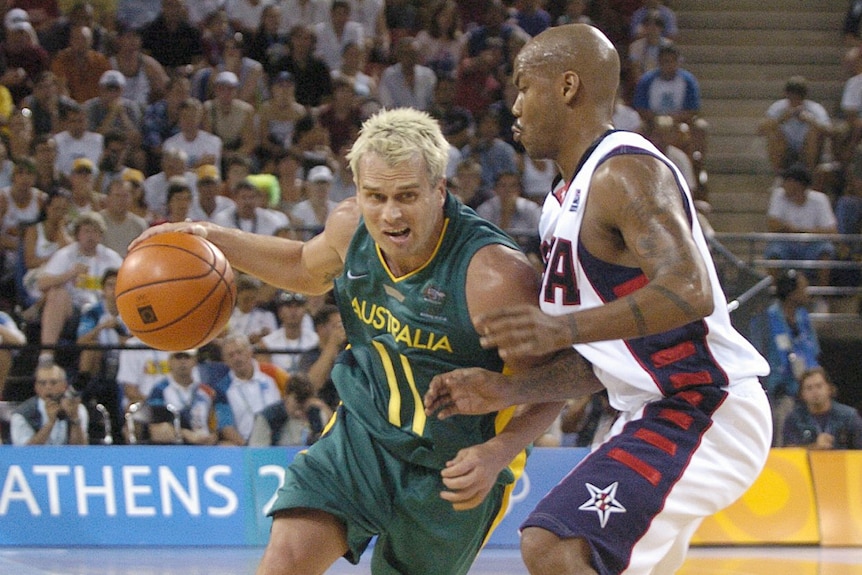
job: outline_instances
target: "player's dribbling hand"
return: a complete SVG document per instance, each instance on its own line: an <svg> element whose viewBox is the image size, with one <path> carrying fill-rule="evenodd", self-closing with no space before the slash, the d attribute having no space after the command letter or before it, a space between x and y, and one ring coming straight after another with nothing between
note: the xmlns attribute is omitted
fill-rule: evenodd
<svg viewBox="0 0 862 575"><path fill-rule="evenodd" d="M494 412L511 405L506 396L505 376L499 373L477 368L465 368L434 376L423 399L426 415L431 416L436 412L439 419L444 419L453 415L476 415Z"/></svg>
<svg viewBox="0 0 862 575"><path fill-rule="evenodd" d="M447 490L441 492L439 497L450 502L455 510L467 510L475 507L483 501L493 487L500 471L508 464L508 460L502 460L494 450L486 443L459 450L455 458L447 462L446 467L440 472L443 482Z"/></svg>
<svg viewBox="0 0 862 575"><path fill-rule="evenodd" d="M169 232L178 232L187 233L207 239L207 229L204 222L199 222L185 221L174 223L165 223L148 228L130 243L128 251L133 250L138 244L147 239L158 234Z"/></svg>
<svg viewBox="0 0 862 575"><path fill-rule="evenodd" d="M474 323L480 336L480 343L485 349L497 348L501 358L507 362L514 362L539 358L570 347L572 336L567 316L549 316L536 307L528 305L505 307L476 317Z"/></svg>

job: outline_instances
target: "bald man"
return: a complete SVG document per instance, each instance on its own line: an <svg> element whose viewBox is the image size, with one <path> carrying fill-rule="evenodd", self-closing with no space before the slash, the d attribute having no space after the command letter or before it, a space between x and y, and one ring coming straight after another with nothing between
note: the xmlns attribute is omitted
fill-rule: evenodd
<svg viewBox="0 0 862 575"><path fill-rule="evenodd" d="M770 411L757 377L768 372L767 363L731 325L726 302L685 182L676 166L640 134L613 130L612 119L620 62L615 48L597 28L576 24L552 28L530 40L516 58L513 80L519 92L512 109L516 120L513 130L531 158L555 160L560 174L544 204L539 231L545 263L539 309L523 306L502 308L474 319L484 347L497 347L502 358L515 359L525 354L559 352L557 365L510 376L478 370L458 371L436 377L426 397L426 411L444 417L459 413L481 413L499 406L582 396L595 390L592 373L608 391L610 402L621 414L605 441L544 497L522 526L522 554L531 574L671 574L683 563L689 540L702 519L727 506L744 493L763 468L771 440Z"/></svg>

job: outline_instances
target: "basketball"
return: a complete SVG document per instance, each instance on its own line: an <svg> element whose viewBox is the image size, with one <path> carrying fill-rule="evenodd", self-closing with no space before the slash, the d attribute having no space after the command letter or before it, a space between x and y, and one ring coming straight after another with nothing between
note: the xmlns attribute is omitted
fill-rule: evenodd
<svg viewBox="0 0 862 575"><path fill-rule="evenodd" d="M198 236L176 232L166 232L146 239L127 254L118 273L116 288L116 297L119 313L129 331L147 345L160 350L178 351L201 347L219 335L229 320L235 305L236 293L233 270L222 252L210 242Z"/></svg>

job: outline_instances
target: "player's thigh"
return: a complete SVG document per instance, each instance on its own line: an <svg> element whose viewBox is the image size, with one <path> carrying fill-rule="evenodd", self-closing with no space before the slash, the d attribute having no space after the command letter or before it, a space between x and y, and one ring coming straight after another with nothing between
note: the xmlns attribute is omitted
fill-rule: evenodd
<svg viewBox="0 0 862 575"><path fill-rule="evenodd" d="M277 512L274 517L269 542L257 571L258 575L275 575L301 573L322 573L347 551L346 530L342 522L331 514L319 510L309 509L292 509Z"/></svg>
<svg viewBox="0 0 862 575"><path fill-rule="evenodd" d="M491 526L501 512L504 489L502 485L495 486L483 502L478 506L468 510L455 511L450 503L440 498L438 494L443 488L439 478L439 471L415 467L404 472L410 476L409 484L399 490L394 512L388 525L375 544L371 571L377 575L396 575L402 573L413 575L466 574L482 547Z"/></svg>

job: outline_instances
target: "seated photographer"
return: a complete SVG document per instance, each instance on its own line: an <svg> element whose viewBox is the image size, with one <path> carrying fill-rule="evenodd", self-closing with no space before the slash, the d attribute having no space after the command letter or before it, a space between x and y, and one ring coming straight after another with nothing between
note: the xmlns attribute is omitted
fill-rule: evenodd
<svg viewBox="0 0 862 575"><path fill-rule="evenodd" d="M326 423L332 415L332 411L321 399L315 396L311 382L304 373L297 373L291 376L282 402L274 403L255 415L252 431L248 442L248 446L304 446L313 444L320 436Z"/></svg>
<svg viewBox="0 0 862 575"><path fill-rule="evenodd" d="M88 441L87 431L89 422L88 412L76 393L69 387L65 370L52 362L44 361L37 366L35 378L35 396L22 403L13 413L10 423L10 432L13 445L86 445Z"/></svg>

